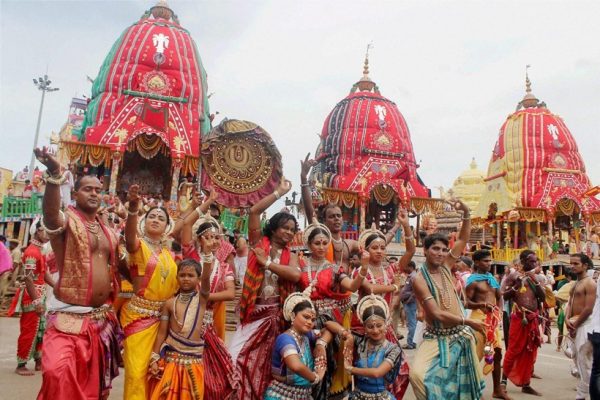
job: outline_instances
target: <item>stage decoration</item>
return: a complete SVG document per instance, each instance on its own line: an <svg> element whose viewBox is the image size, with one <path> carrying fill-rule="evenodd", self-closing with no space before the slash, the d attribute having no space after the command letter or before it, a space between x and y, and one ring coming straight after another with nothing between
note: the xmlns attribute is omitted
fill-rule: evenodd
<svg viewBox="0 0 600 400"><path fill-rule="evenodd" d="M97 145L86 145L80 142L62 141L63 147L69 162L75 163L78 162L82 164L89 164L95 167L103 164L109 168L111 165L112 152L110 147Z"/></svg>
<svg viewBox="0 0 600 400"><path fill-rule="evenodd" d="M416 214L431 213L436 214L444 210L446 204L444 200L438 199L426 198L412 197L410 200L410 210Z"/></svg>
<svg viewBox="0 0 600 400"><path fill-rule="evenodd" d="M586 169L575 140L562 118L552 112L533 94L528 74L526 72L526 94L514 113L509 115L502 126L490 160L482 196L472 217L485 219L489 217L489 204L496 203L497 213L504 215L512 210L519 210L520 220L546 222L559 212L570 217L576 212L581 212L584 218L600 209L600 201L594 197L585 198L585 193L591 189L590 181L586 173Z"/></svg>
<svg viewBox="0 0 600 400"><path fill-rule="evenodd" d="M322 203L325 204L330 203L335 204L339 206L344 206L348 208L353 208L357 205L358 201L358 197L357 193L338 190L328 188L326 189L322 189Z"/></svg>
<svg viewBox="0 0 600 400"><path fill-rule="evenodd" d="M161 150L163 154L168 154L168 149L166 145L159 136L151 135L147 135L143 134L138 136L134 139L129 142L127 146L128 151L133 152L137 151L140 155L146 159L151 159L155 157Z"/></svg>
<svg viewBox="0 0 600 400"><path fill-rule="evenodd" d="M204 139L202 147L202 186L207 190L216 189L219 194L217 201L224 206L235 208L249 207L275 190L281 179L282 175L281 156L270 136L264 129L252 122L226 119L213 129Z"/></svg>

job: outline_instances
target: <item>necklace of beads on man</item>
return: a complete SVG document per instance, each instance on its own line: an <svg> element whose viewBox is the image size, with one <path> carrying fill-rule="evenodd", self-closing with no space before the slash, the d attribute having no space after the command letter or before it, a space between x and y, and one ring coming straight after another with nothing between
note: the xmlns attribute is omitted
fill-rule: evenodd
<svg viewBox="0 0 600 400"><path fill-rule="evenodd" d="M35 239L31 239L31 244L32 244L39 248L41 248L45 245L43 243Z"/></svg>
<svg viewBox="0 0 600 400"><path fill-rule="evenodd" d="M440 301L442 306L447 310L449 310L451 306L451 296L450 292L445 275L441 269L439 273L441 279L442 285L441 289L439 285L433 278L431 278L439 294Z"/></svg>

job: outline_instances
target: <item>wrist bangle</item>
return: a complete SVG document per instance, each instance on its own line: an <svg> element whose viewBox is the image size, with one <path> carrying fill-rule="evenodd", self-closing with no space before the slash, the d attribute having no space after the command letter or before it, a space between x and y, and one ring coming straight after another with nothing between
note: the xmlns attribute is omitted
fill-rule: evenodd
<svg viewBox="0 0 600 400"><path fill-rule="evenodd" d="M464 221L466 220L470 220L470 214L466 214L464 215L463 215L461 219Z"/></svg>
<svg viewBox="0 0 600 400"><path fill-rule="evenodd" d="M275 197L277 201L281 196L277 190L276 189L273 193L273 194Z"/></svg>
<svg viewBox="0 0 600 400"><path fill-rule="evenodd" d="M459 256L454 255L454 254L451 249L448 253L452 259L453 258L454 260L458 260L459 258Z"/></svg>
<svg viewBox="0 0 600 400"><path fill-rule="evenodd" d="M363 268L361 267L358 273L362 278L366 278L368 275L368 270L366 270L366 271L363 275L363 272L362 274Z"/></svg>
<svg viewBox="0 0 600 400"><path fill-rule="evenodd" d="M465 325L465 318L463 314L461 317L462 318L462 322L461 325Z"/></svg>
<svg viewBox="0 0 600 400"><path fill-rule="evenodd" d="M394 288L394 292L398 292L399 290L399 286L395 284L392 284L392 285Z"/></svg>
<svg viewBox="0 0 600 400"><path fill-rule="evenodd" d="M57 174L53 174L48 171L46 171L43 175L43 179L49 184L57 185L59 186L65 183L67 179L66 177L66 173L60 173L60 170Z"/></svg>
<svg viewBox="0 0 600 400"><path fill-rule="evenodd" d="M158 362L160 359L160 355L157 353L152 351L150 359L150 363Z"/></svg>
<svg viewBox="0 0 600 400"><path fill-rule="evenodd" d="M137 210L133 211L128 208L127 211L128 216L138 216L139 214L139 207Z"/></svg>
<svg viewBox="0 0 600 400"><path fill-rule="evenodd" d="M327 342L325 340L321 339L317 339L316 344L316 345L320 345L324 347L325 348L327 348Z"/></svg>
<svg viewBox="0 0 600 400"><path fill-rule="evenodd" d="M271 264L272 264L272 261L269 259L268 259L265 264L265 269L269 270L267 269L269 269Z"/></svg>
<svg viewBox="0 0 600 400"><path fill-rule="evenodd" d="M308 183L301 183L301 187L307 187L311 185Z"/></svg>

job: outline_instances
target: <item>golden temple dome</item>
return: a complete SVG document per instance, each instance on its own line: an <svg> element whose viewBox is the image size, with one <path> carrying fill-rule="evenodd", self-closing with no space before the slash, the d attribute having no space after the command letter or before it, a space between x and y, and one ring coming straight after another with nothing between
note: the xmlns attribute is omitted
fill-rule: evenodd
<svg viewBox="0 0 600 400"><path fill-rule="evenodd" d="M453 184L452 190L455 196L465 202L472 211L476 209L485 187L485 172L479 169L475 160L475 158L473 158L468 169L462 172L456 179Z"/></svg>

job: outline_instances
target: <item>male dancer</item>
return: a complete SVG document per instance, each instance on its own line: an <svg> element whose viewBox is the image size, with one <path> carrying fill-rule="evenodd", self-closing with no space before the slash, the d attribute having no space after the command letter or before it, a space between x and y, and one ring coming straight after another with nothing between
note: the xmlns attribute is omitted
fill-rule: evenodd
<svg viewBox="0 0 600 400"><path fill-rule="evenodd" d="M484 382L480 365L477 358L473 330L485 333L485 324L481 321L466 318L459 296L455 288L455 279L452 275L451 269L465 247L470 235L470 222L469 209L462 201L456 201L454 207L463 213L461 230L453 248L448 250L448 237L438 234L433 234L426 237L424 243L425 262L415 278L413 284L415 296L423 311L426 323L424 339L418 348L410 373L410 380L418 400L471 400L480 399L483 392Z"/></svg>
<svg viewBox="0 0 600 400"><path fill-rule="evenodd" d="M541 345L541 336L539 328L539 311L545 298L544 287L535 280L535 269L540 263L534 251L524 250L520 255L520 260L523 272L515 271L508 276L505 283L506 288L503 294L505 300L510 300L514 302L511 317L509 333L510 341L504 359L503 367L504 373L513 384L522 387L522 393L542 396L529 385L532 377L538 349Z"/></svg>
<svg viewBox="0 0 600 400"><path fill-rule="evenodd" d="M118 259L117 236L105 226L97 216L101 201L102 185L96 176L84 176L77 180L74 189L75 207L70 207L64 212L60 211L60 186L66 178L61 173L61 165L46 149L34 149L39 161L47 167L46 187L43 200L43 216L42 225L49 236L59 272L59 278L54 293L56 300L48 306L48 325L44 338L44 351L42 357L43 382L37 399L70 399L107 398L112 379L118 375L118 366L121 361L121 333L117 319L109 303L118 288L115 275Z"/></svg>
<svg viewBox="0 0 600 400"><path fill-rule="evenodd" d="M39 222L35 222L31 230L33 234L29 245L25 250L22 256L25 277L24 282L24 287L20 287L15 294L7 315L11 316L15 313L21 313L20 320L20 333L17 345L17 364L16 373L23 376L30 376L35 374L26 367L28 361L33 358L35 362L35 371L41 371L42 341L46 323L45 314L45 287L43 283L47 282L52 286L53 282L47 269L45 257L42 253L42 247L48 240L44 231L40 226Z"/></svg>
<svg viewBox="0 0 600 400"><path fill-rule="evenodd" d="M468 277L465 283L466 287L465 294L467 308L472 309L471 318L480 320L486 324L486 336L477 333L477 354L480 360L483 358L486 348L494 352L492 365L488 363L488 354L485 354L487 360L482 371L486 374L493 370L493 397L510 400L500 382L501 378L502 344L499 326L502 321L502 308L500 285L489 271L491 267L492 259L490 251L486 250L476 250L473 255L475 272Z"/></svg>
<svg viewBox="0 0 600 400"><path fill-rule="evenodd" d="M589 393L589 387L592 364L593 349L592 344L588 339L588 333L592 332L591 316L593 311L596 298L596 285L593 279L587 275L588 268L593 268L593 264L590 258L586 255L582 253L577 253L570 256L570 263L572 272L577 275L577 280L570 294L570 299L567 308L565 322L570 335L574 340L574 360L580 375L577 391L576 399L586 399Z"/></svg>
<svg viewBox="0 0 600 400"><path fill-rule="evenodd" d="M360 254L361 250L357 240L345 239L341 236L342 231L343 217L342 211L339 206L330 203L324 206L318 219L327 226L332 235L332 240L326 257L329 261L338 265L348 266L350 255L355 252ZM310 152L303 161L301 159L301 185L302 199L304 206L307 220L312 221L315 215L315 211L313 206L310 187L307 178L311 168L318 163L315 159L310 159ZM406 244L406 252L399 261L398 270L404 270L414 254L416 250L413 240L413 236L410 232L410 226L403 227ZM400 219L397 219L394 225L386 234L386 242L389 243L394 237L401 224Z"/></svg>

